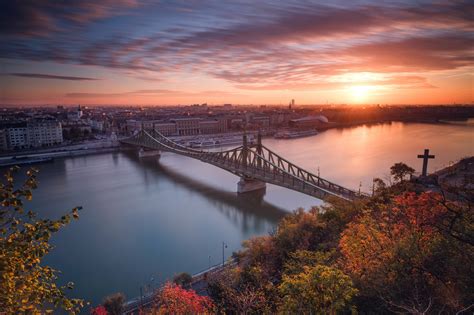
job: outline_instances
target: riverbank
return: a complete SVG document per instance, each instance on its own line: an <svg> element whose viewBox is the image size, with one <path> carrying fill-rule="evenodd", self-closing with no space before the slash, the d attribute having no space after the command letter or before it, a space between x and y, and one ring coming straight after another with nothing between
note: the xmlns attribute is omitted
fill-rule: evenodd
<svg viewBox="0 0 474 315"><path fill-rule="evenodd" d="M468 189L474 189L474 156L464 158L457 162L451 165L437 171L429 176L434 178L439 185L447 185L453 187L461 187L463 186Z"/></svg>
<svg viewBox="0 0 474 315"><path fill-rule="evenodd" d="M18 165L33 164L42 163L51 161L56 158L73 157L88 155L107 153L118 152L130 150L130 148L115 146L117 147L99 148L92 148L73 150L69 150L59 151L40 153L22 154L0 157L0 167L5 167L14 165Z"/></svg>
<svg viewBox="0 0 474 315"><path fill-rule="evenodd" d="M468 118L464 119L453 120L439 119L399 119L395 120L391 119L383 120L378 119L374 120L373 119L365 120L361 120L349 122L329 122L328 124L321 126L316 129L319 131L324 131L332 129L343 128L349 128L356 127L364 125L374 125L390 123L412 123L435 124L457 124L457 125L466 123L472 118Z"/></svg>

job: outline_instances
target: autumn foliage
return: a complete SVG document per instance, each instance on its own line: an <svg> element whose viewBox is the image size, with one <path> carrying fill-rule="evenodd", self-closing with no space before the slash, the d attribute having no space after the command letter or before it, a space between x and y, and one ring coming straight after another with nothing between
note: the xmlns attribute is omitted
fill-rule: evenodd
<svg viewBox="0 0 474 315"><path fill-rule="evenodd" d="M473 302L472 287L472 265L474 261L474 252L471 245L454 237L447 231L446 226L451 224L453 228L464 222L458 222L465 213L459 212L457 219L453 211L460 211L459 201L450 201L445 199L441 193L423 192L419 194L412 192L406 192L393 198L391 203L376 204L366 210L353 222L349 223L347 228L342 234L339 245L342 256L341 261L346 272L354 278L368 296L381 298L389 310L397 312L422 313L444 310L453 312L469 306L469 301ZM466 206L465 211L470 211Z"/></svg>
<svg viewBox="0 0 474 315"><path fill-rule="evenodd" d="M432 192L416 182L404 180L411 170L399 163L391 171L399 177L392 187L377 179L373 197L351 202L334 200L320 207L315 207L307 211L300 209L282 219L275 230L270 235L254 238L244 242L244 250L236 255L240 265L211 279L208 290L220 311L237 313L330 314L356 312L367 314L405 313L414 314L469 312L474 308L474 217L472 191L462 187L451 188L439 187Z"/></svg>
<svg viewBox="0 0 474 315"><path fill-rule="evenodd" d="M44 264L44 258L53 248L50 242L52 236L68 224L74 219L78 219L80 207L76 207L69 213L56 220L41 218L32 210L27 210L27 203L33 198L33 191L37 188L36 169L31 169L26 172L26 178L23 183L17 183L16 178L20 168L12 167L4 175L4 179L0 181L0 313L11 314L36 314L57 311L61 308L71 314L78 313L84 304L84 300L69 298L68 293L73 287L72 281L64 285L58 285L58 277L60 272Z"/></svg>
<svg viewBox="0 0 474 315"><path fill-rule="evenodd" d="M434 224L446 211L436 202L440 197L434 194L424 193L419 196L414 193L407 193L394 199L394 203L389 205L381 205L359 217L355 222L349 224L347 229L343 232L340 243L340 249L345 258L345 266L351 273L361 276L367 276L383 266L402 250L407 250L407 247L415 248L421 252L429 250L430 242L435 236L435 229Z"/></svg>
<svg viewBox="0 0 474 315"><path fill-rule="evenodd" d="M170 283L166 283L162 290L161 289L156 298L156 303L154 307L145 313L160 314L210 314L214 312L214 305L211 299L207 297L198 295L195 291L184 289L178 285Z"/></svg>
<svg viewBox="0 0 474 315"><path fill-rule="evenodd" d="M108 315L108 313L106 309L103 305L100 305L96 307L91 310L91 315Z"/></svg>

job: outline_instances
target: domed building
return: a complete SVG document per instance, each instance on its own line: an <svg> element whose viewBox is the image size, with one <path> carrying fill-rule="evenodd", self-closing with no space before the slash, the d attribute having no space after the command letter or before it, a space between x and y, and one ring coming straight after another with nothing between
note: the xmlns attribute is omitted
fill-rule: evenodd
<svg viewBox="0 0 474 315"><path fill-rule="evenodd" d="M329 123L329 121L327 117L323 115L315 115L313 116L308 116L300 118L290 120L289 123L291 127L302 128L315 128L322 127Z"/></svg>

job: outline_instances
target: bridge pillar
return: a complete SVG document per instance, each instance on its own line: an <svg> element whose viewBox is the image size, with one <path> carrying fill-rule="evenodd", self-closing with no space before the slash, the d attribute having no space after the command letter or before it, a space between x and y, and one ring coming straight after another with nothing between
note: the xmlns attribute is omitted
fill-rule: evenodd
<svg viewBox="0 0 474 315"><path fill-rule="evenodd" d="M238 183L237 186L237 191L239 194L242 193L266 189L266 183L255 179L242 177Z"/></svg>
<svg viewBox="0 0 474 315"><path fill-rule="evenodd" d="M139 159L140 158L153 157L158 157L158 159L161 155L161 151L159 150L145 150L144 148L140 148L140 149L138 152Z"/></svg>

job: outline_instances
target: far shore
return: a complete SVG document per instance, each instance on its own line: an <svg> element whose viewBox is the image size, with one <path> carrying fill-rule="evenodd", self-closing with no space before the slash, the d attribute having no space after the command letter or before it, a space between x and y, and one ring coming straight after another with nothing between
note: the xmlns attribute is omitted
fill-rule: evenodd
<svg viewBox="0 0 474 315"><path fill-rule="evenodd" d="M118 145L118 143L105 145L97 145L98 142L85 142L85 143L66 146L62 146L38 149L39 150L25 150L21 151L0 153L0 167L7 161L16 158L57 158L88 155L103 153L116 152L132 149ZM407 120L369 120L349 122L332 122L323 127L318 127L317 130L321 132L332 129L336 129L351 128L363 125L372 125L396 122L411 123L447 124L454 123L449 120L427 119L409 119ZM218 136L242 134L242 131L238 132L234 132L217 134L201 135L200 136L218 137ZM255 130L248 130L249 133L258 132ZM266 138L271 137L271 135L267 134L263 136ZM458 121L466 122L469 118Z"/></svg>

